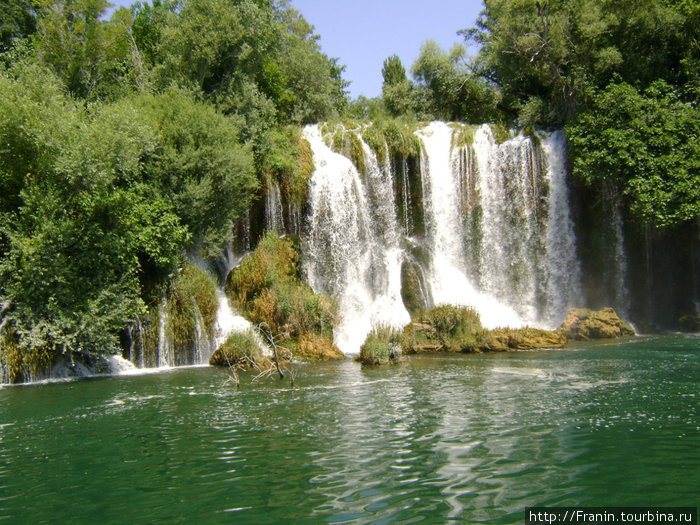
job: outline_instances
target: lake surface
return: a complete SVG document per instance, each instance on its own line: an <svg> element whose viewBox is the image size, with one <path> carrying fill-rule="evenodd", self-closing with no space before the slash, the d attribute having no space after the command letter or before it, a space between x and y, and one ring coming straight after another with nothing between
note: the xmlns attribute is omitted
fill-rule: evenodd
<svg viewBox="0 0 700 525"><path fill-rule="evenodd" d="M394 368L364 369L352 361L319 365L296 365L296 387L273 378L255 382L245 374L238 392L223 371L205 367L60 383L0 388L0 519L12 523L290 523L523 523L525 506L568 506L696 506L700 504L700 425L699 416L700 337L638 338L621 344L580 345L566 350L479 355L410 358Z"/></svg>

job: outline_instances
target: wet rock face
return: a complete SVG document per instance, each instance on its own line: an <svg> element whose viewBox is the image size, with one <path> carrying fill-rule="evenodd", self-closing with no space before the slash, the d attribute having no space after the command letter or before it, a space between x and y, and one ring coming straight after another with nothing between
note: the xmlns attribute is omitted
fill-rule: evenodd
<svg viewBox="0 0 700 525"><path fill-rule="evenodd" d="M630 324L622 320L613 308L605 308L595 311L582 308L573 308L569 310L567 317L561 325L558 330L564 334L568 340L580 340L609 339L635 335L635 331Z"/></svg>

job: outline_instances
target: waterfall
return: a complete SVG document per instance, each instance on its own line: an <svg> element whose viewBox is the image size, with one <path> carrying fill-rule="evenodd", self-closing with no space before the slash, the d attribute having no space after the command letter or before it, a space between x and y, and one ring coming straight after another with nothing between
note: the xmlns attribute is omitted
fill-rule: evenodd
<svg viewBox="0 0 700 525"><path fill-rule="evenodd" d="M244 332L248 330L252 327L251 323L246 319L234 312L223 289L217 289L217 295L218 307L214 335L214 345L216 349L221 345L231 333L235 333Z"/></svg>
<svg viewBox="0 0 700 525"><path fill-rule="evenodd" d="M174 366L174 360L172 334L169 328L167 305L167 301L165 295L164 295L161 301L158 313L159 317L158 328L158 367L170 367Z"/></svg>
<svg viewBox="0 0 700 525"><path fill-rule="evenodd" d="M427 277L435 304L469 305L479 312L484 326L491 329L500 326L520 327L524 322L513 309L490 294L478 291L467 275L466 258L465 228L461 211L460 176L456 168L459 164L452 155L452 128L445 123L435 122L417 132L422 141L421 171L427 240L431 258Z"/></svg>
<svg viewBox="0 0 700 525"><path fill-rule="evenodd" d="M357 353L372 328L382 326L400 327L411 321L401 299L401 263L403 258L393 196L393 183L388 162L380 166L374 153L363 142L363 153L366 172L364 184L355 166L349 159L332 151L324 142L317 125L304 129L304 137L312 146L315 169L309 184L309 214L307 218L308 234L304 267L310 284L314 291L328 294L338 298L341 319L334 332L335 343L344 353Z"/></svg>
<svg viewBox="0 0 700 525"><path fill-rule="evenodd" d="M208 364L210 358L213 352L212 346L212 342L208 335L204 321L198 307L195 310L195 349L194 356L196 364Z"/></svg>
<svg viewBox="0 0 700 525"><path fill-rule="evenodd" d="M276 181L268 180L266 191L265 214L265 226L268 231L275 231L281 234L285 233L281 195L279 185Z"/></svg>
<svg viewBox="0 0 700 525"><path fill-rule="evenodd" d="M611 265L613 282L612 297L614 307L618 313L622 318L629 319L630 300L627 285L627 273L628 269L627 258L624 246L624 236L621 200L616 190L608 187L606 193L606 204L608 208L610 233L612 242Z"/></svg>
<svg viewBox="0 0 700 525"><path fill-rule="evenodd" d="M249 321L235 312L231 306L225 293L222 289L217 289L217 295L218 307L211 353L224 343L230 334L237 333L250 332L264 355L270 355L271 351ZM208 363L210 354L202 364Z"/></svg>
<svg viewBox="0 0 700 525"><path fill-rule="evenodd" d="M448 304L470 306L478 311L486 328L532 326L554 328L561 322L569 307L582 304L581 273L577 256L566 168L566 140L563 132L540 133L533 137L517 134L499 143L488 124L469 130L457 124L434 122L415 132L422 146L417 173L406 158L393 158L387 149L382 163L361 138L363 161L362 175L350 159L333 151L323 139L318 126L306 127L303 136L312 146L315 170L310 180L304 268L313 290L333 296L339 301L341 320L334 332L335 342L345 353L356 353L372 328L384 325L399 327L410 320L401 298L401 265L405 264L405 277L421 289L421 305ZM424 229L413 232L412 215L420 212ZM411 187L421 195L418 202L411 196Z"/></svg>
<svg viewBox="0 0 700 525"><path fill-rule="evenodd" d="M583 304L581 285L581 271L576 252L576 241L573 221L571 217L569 191L567 183L566 158L566 139L562 130L549 134L540 134L540 138L547 163L546 180L548 184L546 235L546 255L545 259L546 279L546 303L543 316L544 323L550 328L557 326L570 307Z"/></svg>

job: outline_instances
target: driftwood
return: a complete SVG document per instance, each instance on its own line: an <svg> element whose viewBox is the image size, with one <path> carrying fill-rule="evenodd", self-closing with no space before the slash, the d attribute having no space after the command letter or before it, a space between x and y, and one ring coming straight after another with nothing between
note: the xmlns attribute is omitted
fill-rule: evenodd
<svg viewBox="0 0 700 525"><path fill-rule="evenodd" d="M279 361L278 351L276 342L271 330L268 324L264 322L259 324L258 329L267 342L273 349L274 360L280 379L284 379L284 375L280 366Z"/></svg>

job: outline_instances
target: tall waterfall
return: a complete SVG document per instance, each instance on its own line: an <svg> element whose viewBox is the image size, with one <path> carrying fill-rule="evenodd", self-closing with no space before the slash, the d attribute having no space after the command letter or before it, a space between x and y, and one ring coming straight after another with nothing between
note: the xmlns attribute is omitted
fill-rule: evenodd
<svg viewBox="0 0 700 525"><path fill-rule="evenodd" d="M435 122L415 132L422 145L419 172L424 219L425 235L408 239L410 208L407 171L405 159L393 162L399 173L392 173L390 160L380 164L374 152L362 141L364 170L362 175L349 159L329 149L316 125L303 131L313 150L315 170L310 182L307 227L306 273L313 290L333 295L339 300L342 319L335 333L336 342L343 352L356 353L372 327L383 325L400 326L410 320L401 298L401 264L413 257L401 248L405 245L418 246L426 253L422 265L429 304L469 305L479 311L485 327L531 325L552 328L562 321L568 307L581 304L581 282L565 167L565 138L562 132L541 133L534 137L515 135L499 144L488 125L469 130L472 140L460 141L456 130L465 131L461 126Z"/></svg>
<svg viewBox="0 0 700 525"><path fill-rule="evenodd" d="M336 344L344 353L357 353L372 327L387 326L401 327L411 320L401 298L401 265L403 254L401 247L393 195L393 182L388 164L379 165L375 154L363 142L363 151L366 173L363 181L358 171L349 159L332 151L324 142L318 127L312 126L304 129L304 136L310 143L313 151L315 170L310 181L309 196L308 234L305 267L309 282L314 291L328 294L338 298L341 319L334 334Z"/></svg>
<svg viewBox="0 0 700 525"><path fill-rule="evenodd" d="M455 167L452 145L453 129L446 124L435 122L417 133L423 142L421 170L426 228L430 257L428 280L435 304L470 305L480 312L483 325L490 328L501 326L522 326L522 320L513 309L488 294L477 291L467 274L466 256L467 252L461 197L460 173Z"/></svg>

